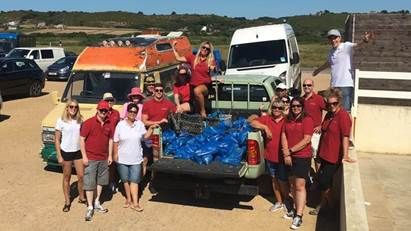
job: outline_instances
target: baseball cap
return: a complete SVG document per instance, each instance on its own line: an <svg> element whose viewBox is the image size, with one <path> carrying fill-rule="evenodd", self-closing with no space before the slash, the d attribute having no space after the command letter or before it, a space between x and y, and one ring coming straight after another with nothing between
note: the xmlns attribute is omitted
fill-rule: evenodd
<svg viewBox="0 0 411 231"><path fill-rule="evenodd" d="M340 32L336 29L332 29L328 31L327 36L327 37L334 36L341 37L341 36Z"/></svg>
<svg viewBox="0 0 411 231"><path fill-rule="evenodd" d="M99 101L99 102L97 106L98 111L99 110L104 109L109 110L110 108L110 107L109 103L103 100Z"/></svg>
<svg viewBox="0 0 411 231"><path fill-rule="evenodd" d="M283 83L279 83L276 87L276 89L287 89L287 86Z"/></svg>
<svg viewBox="0 0 411 231"><path fill-rule="evenodd" d="M110 100L111 98L111 100L115 98L113 97L112 93L108 92L107 92L103 94L103 100Z"/></svg>

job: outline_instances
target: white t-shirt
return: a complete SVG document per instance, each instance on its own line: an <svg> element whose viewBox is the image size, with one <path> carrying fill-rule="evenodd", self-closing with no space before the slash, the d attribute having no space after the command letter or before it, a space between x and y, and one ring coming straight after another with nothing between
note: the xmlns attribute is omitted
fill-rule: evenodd
<svg viewBox="0 0 411 231"><path fill-rule="evenodd" d="M147 131L143 123L139 120L135 121L132 126L128 125L127 120L121 120L117 125L115 131L113 141L119 143L118 152L118 163L123 164L131 165L140 164L143 160L143 152L141 144L142 139L144 135Z"/></svg>
<svg viewBox="0 0 411 231"><path fill-rule="evenodd" d="M355 43L348 42L341 43L337 48L331 48L328 55L328 62L331 68L331 87L353 87L354 85L353 79L354 73L352 62L353 48L355 45Z"/></svg>
<svg viewBox="0 0 411 231"><path fill-rule="evenodd" d="M60 118L59 118L56 123L55 129L60 131L61 133L61 149L66 152L75 152L80 150L80 126L82 125L75 120L70 120L69 122L65 122Z"/></svg>

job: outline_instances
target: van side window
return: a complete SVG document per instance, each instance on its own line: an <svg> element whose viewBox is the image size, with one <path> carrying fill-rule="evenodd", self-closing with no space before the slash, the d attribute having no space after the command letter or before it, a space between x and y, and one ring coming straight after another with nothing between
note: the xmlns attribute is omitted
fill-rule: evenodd
<svg viewBox="0 0 411 231"><path fill-rule="evenodd" d="M46 50L41 50L41 53L42 59L52 59L54 58L53 53L53 51L48 49Z"/></svg>
<svg viewBox="0 0 411 231"><path fill-rule="evenodd" d="M160 44L156 44L156 49L159 51L163 51L172 49L172 48L170 44L171 43L158 43Z"/></svg>
<svg viewBox="0 0 411 231"><path fill-rule="evenodd" d="M33 56L33 59L40 59L39 52L38 50L33 50L30 54L30 56Z"/></svg>
<svg viewBox="0 0 411 231"><path fill-rule="evenodd" d="M218 100L221 101L229 101L233 100L231 99L232 91L234 94L234 101L247 101L247 97L248 87L246 84L236 84L232 85L226 84L221 84L219 85L218 86ZM250 85L250 102L264 102L269 101L269 96L264 86L258 85ZM215 100L216 96L217 95L213 94L212 99Z"/></svg>

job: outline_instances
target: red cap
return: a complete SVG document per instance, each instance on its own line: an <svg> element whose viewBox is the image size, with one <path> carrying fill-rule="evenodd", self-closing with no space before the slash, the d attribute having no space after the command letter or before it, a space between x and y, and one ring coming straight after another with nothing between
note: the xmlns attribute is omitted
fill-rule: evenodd
<svg viewBox="0 0 411 231"><path fill-rule="evenodd" d="M103 109L109 110L110 108L110 107L109 103L103 100L102 100L98 102L97 108L98 110Z"/></svg>

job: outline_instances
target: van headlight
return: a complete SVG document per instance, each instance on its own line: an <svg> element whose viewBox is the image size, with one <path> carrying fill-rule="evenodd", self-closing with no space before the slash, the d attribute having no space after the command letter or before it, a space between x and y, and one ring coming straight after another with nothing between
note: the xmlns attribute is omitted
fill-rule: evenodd
<svg viewBox="0 0 411 231"><path fill-rule="evenodd" d="M43 127L42 132L42 141L44 144L49 143L54 143L55 137L55 129L51 127Z"/></svg>
<svg viewBox="0 0 411 231"><path fill-rule="evenodd" d="M279 77L280 79L285 81L286 79L286 73L288 72L285 71L279 75Z"/></svg>

